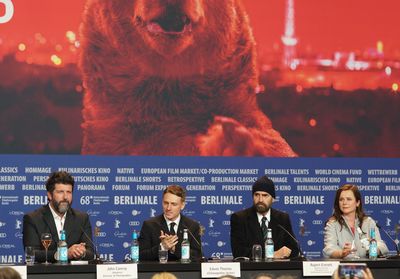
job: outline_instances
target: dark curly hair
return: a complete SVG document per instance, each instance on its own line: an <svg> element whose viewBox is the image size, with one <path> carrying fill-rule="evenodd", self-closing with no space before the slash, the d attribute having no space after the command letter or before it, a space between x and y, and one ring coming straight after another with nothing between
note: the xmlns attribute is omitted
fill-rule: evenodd
<svg viewBox="0 0 400 279"><path fill-rule="evenodd" d="M49 192L53 192L55 188L55 185L59 183L63 184L72 185L72 191L74 187L74 178L68 173L64 171L56 171L52 173L51 173L46 183L46 190Z"/></svg>

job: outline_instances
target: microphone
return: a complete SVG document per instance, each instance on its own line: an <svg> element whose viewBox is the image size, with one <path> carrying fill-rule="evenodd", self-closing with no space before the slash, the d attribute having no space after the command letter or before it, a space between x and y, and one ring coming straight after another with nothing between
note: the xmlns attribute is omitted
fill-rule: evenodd
<svg viewBox="0 0 400 279"><path fill-rule="evenodd" d="M98 242L97 241L93 242L86 232L84 230L82 226L80 226L81 231L82 231L85 236L89 241L92 247L93 251L95 255L95 258L89 261L90 264L102 264L104 263L103 259L100 258L100 256L98 252L97 244L94 242ZM96 238L97 239L98 234L100 231L99 227L96 226L94 230L94 235Z"/></svg>
<svg viewBox="0 0 400 279"><path fill-rule="evenodd" d="M182 224L184 229L187 229L188 232L193 239L196 243L199 246L201 255L200 260L201 262L205 262L208 260L204 257L203 253L201 240L199 241L194 235L188 227L184 224ZM204 233L205 228L204 227L200 225L200 229L199 234L200 236L204 234Z"/></svg>
<svg viewBox="0 0 400 279"><path fill-rule="evenodd" d="M240 256L235 258L234 257L233 261L247 261L245 262L250 261L250 258L248 257Z"/></svg>
<svg viewBox="0 0 400 279"><path fill-rule="evenodd" d="M388 259L400 259L400 251L398 245L395 240L391 237L389 233L377 223L376 222L376 227L384 232L392 242L393 244L394 242L397 253L396 255L385 257Z"/></svg>
<svg viewBox="0 0 400 279"><path fill-rule="evenodd" d="M297 257L291 258L292 260L296 260L307 261L307 259L303 252L301 248L301 246L298 240L286 229L281 225L279 224L277 224L279 228L280 228L288 234L292 240L294 240L299 250L299 253Z"/></svg>

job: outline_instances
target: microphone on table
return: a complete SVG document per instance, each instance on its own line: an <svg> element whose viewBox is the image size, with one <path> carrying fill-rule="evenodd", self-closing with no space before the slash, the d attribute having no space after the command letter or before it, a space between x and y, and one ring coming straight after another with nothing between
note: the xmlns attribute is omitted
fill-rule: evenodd
<svg viewBox="0 0 400 279"><path fill-rule="evenodd" d="M89 241L92 247L95 257L94 259L90 260L89 261L90 264L103 264L104 262L103 258L102 260L98 252L97 241L97 237L100 231L100 228L96 226L94 230L95 243L91 239L81 226L80 227L81 230L85 236Z"/></svg>
<svg viewBox="0 0 400 279"><path fill-rule="evenodd" d="M391 237L389 233L377 223L376 222L376 227L384 232L388 237L391 241L391 242L395 244L395 246L397 254L392 256L388 256L387 259L400 259L400 251L398 245L395 240Z"/></svg>
<svg viewBox="0 0 400 279"><path fill-rule="evenodd" d="M247 261L245 262L250 261L250 258L249 257L241 256L240 256L235 258L234 257L233 261Z"/></svg>
<svg viewBox="0 0 400 279"><path fill-rule="evenodd" d="M298 256L291 258L291 260L294 260L307 261L307 259L303 252L301 248L301 246L298 240L286 229L281 225L279 224L277 224L279 228L281 228L286 234L290 236L291 239L295 241L296 244L298 249L299 249L299 253Z"/></svg>
<svg viewBox="0 0 400 279"><path fill-rule="evenodd" d="M204 257L203 252L201 240L199 241L194 235L188 227L184 224L182 224L184 229L187 229L188 232L193 239L200 248L200 250L201 256L199 260L202 262L206 262L208 260ZM202 236L204 234L205 228L201 225L200 224L200 228L199 235Z"/></svg>

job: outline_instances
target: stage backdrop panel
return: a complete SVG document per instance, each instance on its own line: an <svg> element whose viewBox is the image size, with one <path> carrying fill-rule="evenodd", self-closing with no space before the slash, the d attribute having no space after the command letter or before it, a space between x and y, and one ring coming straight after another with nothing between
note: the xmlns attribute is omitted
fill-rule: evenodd
<svg viewBox="0 0 400 279"><path fill-rule="evenodd" d="M161 201L163 188L171 184L179 184L187 189L187 203L183 213L199 222L204 228L202 243L205 256L231 256L230 241L230 214L252 205L251 185L260 176L265 174L275 181L277 190L277 198L273 206L290 214L294 232L303 249L309 257L320 257L323 246L323 234L324 222L331 216L335 191L341 185L347 183L355 183L360 187L366 212L375 219L394 238L398 239L400 219L398 212L400 203L400 191L399 159L376 159L308 158L249 158L237 157L233 158L175 157L173 161L168 157L92 156L64 156L0 155L0 163L0 259L2 263L23 262L22 235L22 218L24 214L47 203L44 184L50 172L56 170L66 170L76 178L73 207L89 213L93 228L99 231L94 240L101 255L108 260L121 261L128 257L132 231L139 231L144 220L162 213ZM391 250L395 249L393 244L389 241L388 246ZM383 239L388 241L387 237L381 232Z"/></svg>

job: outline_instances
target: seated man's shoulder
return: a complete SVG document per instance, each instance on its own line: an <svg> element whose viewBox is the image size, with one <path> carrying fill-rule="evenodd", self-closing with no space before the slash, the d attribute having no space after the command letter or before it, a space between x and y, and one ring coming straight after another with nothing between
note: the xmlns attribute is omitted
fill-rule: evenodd
<svg viewBox="0 0 400 279"><path fill-rule="evenodd" d="M250 215L254 212L251 207L250 208L242 209L244 210L237 211L232 214L234 216L236 216L240 218L246 217Z"/></svg>
<svg viewBox="0 0 400 279"><path fill-rule="evenodd" d="M159 216L154 216L156 217L152 217L144 221L143 220L143 225L147 225L156 224L160 223L161 219L161 217Z"/></svg>
<svg viewBox="0 0 400 279"><path fill-rule="evenodd" d="M32 211L26 213L24 216L33 218L43 215L43 214L46 210L46 206L41 206L43 207L40 207Z"/></svg>
<svg viewBox="0 0 400 279"><path fill-rule="evenodd" d="M197 223L197 221L191 218L184 215L181 215L182 220L193 223Z"/></svg>
<svg viewBox="0 0 400 279"><path fill-rule="evenodd" d="M199 222L198 222L195 220L185 216L181 215L183 217L181 217L183 222L187 224L191 227L196 227L200 225Z"/></svg>
<svg viewBox="0 0 400 279"><path fill-rule="evenodd" d="M281 211L277 209L271 208L271 214L278 218L282 218L287 219L289 218L289 214L283 211Z"/></svg>
<svg viewBox="0 0 400 279"><path fill-rule="evenodd" d="M81 211L80 210L71 208L71 210L72 214L79 218L88 218L89 216L87 212Z"/></svg>

